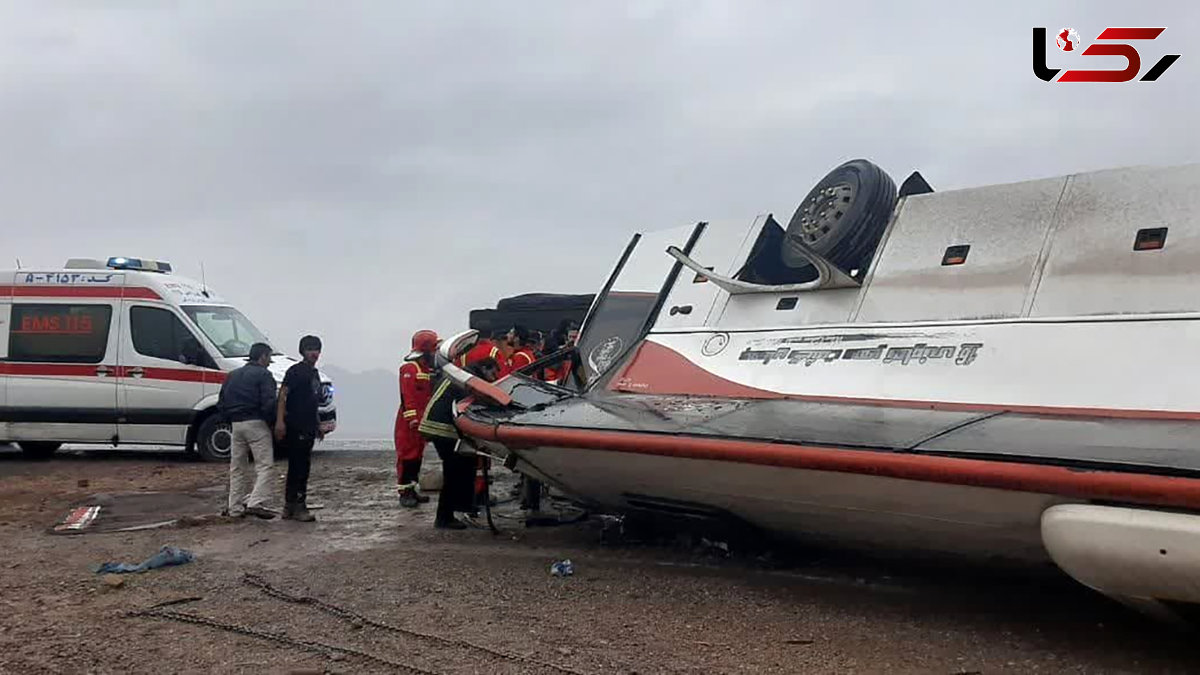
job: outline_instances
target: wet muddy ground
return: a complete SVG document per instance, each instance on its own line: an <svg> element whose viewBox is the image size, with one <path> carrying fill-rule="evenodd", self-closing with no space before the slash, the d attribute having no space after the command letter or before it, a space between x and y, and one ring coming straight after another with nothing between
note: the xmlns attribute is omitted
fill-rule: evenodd
<svg viewBox="0 0 1200 675"><path fill-rule="evenodd" d="M820 550L793 552L785 564L755 557L724 557L719 550L603 541L598 519L555 528L522 529L517 520L500 519L501 537L482 529L448 533L432 529L433 503L411 512L396 508L392 458L386 453L321 453L315 460L309 502L322 504L316 524L219 518L226 467L192 462L180 454L106 451L64 454L47 463L26 462L15 452L0 449L0 673L417 672L448 673L1200 673L1194 635L1179 635L1053 574L1016 574L873 560ZM167 544L195 552L194 563L121 576L114 587L90 569L105 561L140 562ZM81 534L55 534L52 529L75 505L103 503L99 517ZM198 624L130 612L178 600L162 609L212 623ZM568 558L575 564L572 577L550 576L550 563ZM126 530L184 516L171 527ZM258 578L280 591L273 595L250 583ZM328 604L293 601L300 595Z"/></svg>

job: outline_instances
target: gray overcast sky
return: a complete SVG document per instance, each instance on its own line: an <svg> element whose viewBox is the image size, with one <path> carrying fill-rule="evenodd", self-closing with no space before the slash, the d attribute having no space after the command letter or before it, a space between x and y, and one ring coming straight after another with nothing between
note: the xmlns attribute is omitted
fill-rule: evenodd
<svg viewBox="0 0 1200 675"><path fill-rule="evenodd" d="M468 310L522 292L593 292L633 231L773 213L786 219L813 183L841 161L862 155L882 165L898 182L918 168L938 190L1117 166L1200 161L1200 4L1111 2L896 3L711 1L281 2L239 0L180 2L0 2L0 255L33 266L57 266L70 256L136 255L171 260L182 274L197 276L203 259L209 281L289 350L302 331L324 336L327 362L351 369L394 368L415 328L465 328ZM1157 83L1046 84L1032 76L1031 27L1074 27L1087 44L1106 26L1167 26L1162 38L1140 45L1145 70L1164 52L1183 56ZM1120 67L1121 60L1065 54L1051 47L1052 66Z"/></svg>

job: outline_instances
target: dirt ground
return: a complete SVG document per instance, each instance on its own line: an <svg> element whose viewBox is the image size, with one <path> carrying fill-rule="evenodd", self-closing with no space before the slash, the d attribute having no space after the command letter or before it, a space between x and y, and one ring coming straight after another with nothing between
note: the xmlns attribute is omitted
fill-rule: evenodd
<svg viewBox="0 0 1200 675"><path fill-rule="evenodd" d="M1054 574L1013 574L858 559L826 551L809 551L785 564L679 547L603 541L597 518L569 526L523 529L513 520L501 520L501 537L482 529L450 533L432 529L433 502L411 512L396 508L391 457L386 453L320 453L314 463L309 502L322 504L316 524L216 518L224 496L225 467L193 462L176 453L101 451L63 454L48 463L27 462L11 449L0 451L0 673L404 672L461 673L1179 673L1200 671L1195 635L1179 635ZM122 586L111 587L91 567L106 561L140 562L166 544L195 552L194 563L121 576ZM98 518L92 534L54 534L52 528L74 505L110 503L111 519ZM287 638L273 640L129 612L176 600L163 609ZM247 583L250 572L288 594L310 596L354 614L338 616L318 604L288 602ZM99 531L203 514L172 526L123 532ZM572 577L551 576L550 563L569 557L575 566Z"/></svg>

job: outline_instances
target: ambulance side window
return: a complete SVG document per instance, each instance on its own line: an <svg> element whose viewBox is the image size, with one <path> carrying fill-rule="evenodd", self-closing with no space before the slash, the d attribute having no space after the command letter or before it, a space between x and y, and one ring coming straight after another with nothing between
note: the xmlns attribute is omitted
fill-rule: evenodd
<svg viewBox="0 0 1200 675"><path fill-rule="evenodd" d="M11 310L11 323L8 360L19 362L40 362L97 364L103 360L106 352L112 312L111 305L21 304L13 304Z"/></svg>
<svg viewBox="0 0 1200 675"><path fill-rule="evenodd" d="M188 362L187 357L190 351L194 353L196 341L192 334L175 314L166 309L134 306L130 310L131 337L135 351L141 355L178 362Z"/></svg>

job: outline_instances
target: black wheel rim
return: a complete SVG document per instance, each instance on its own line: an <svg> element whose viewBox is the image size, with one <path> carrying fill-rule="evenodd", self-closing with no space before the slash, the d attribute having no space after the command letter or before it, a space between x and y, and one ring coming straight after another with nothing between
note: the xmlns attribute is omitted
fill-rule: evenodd
<svg viewBox="0 0 1200 675"><path fill-rule="evenodd" d="M799 208L799 238L803 243L811 246L824 237L849 210L854 201L857 190L856 185L848 181L842 181L813 192Z"/></svg>
<svg viewBox="0 0 1200 675"><path fill-rule="evenodd" d="M213 456L222 457L230 457L232 448L232 431L230 425L221 425L210 435L207 446L210 452Z"/></svg>

